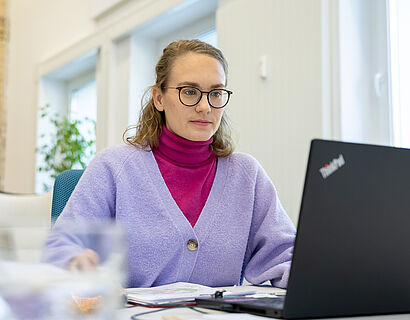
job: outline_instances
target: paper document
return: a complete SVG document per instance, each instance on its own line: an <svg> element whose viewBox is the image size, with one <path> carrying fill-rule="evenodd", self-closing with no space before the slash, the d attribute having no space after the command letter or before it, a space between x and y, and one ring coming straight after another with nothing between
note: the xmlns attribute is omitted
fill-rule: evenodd
<svg viewBox="0 0 410 320"><path fill-rule="evenodd" d="M181 282L149 288L130 288L126 289L127 298L129 303L134 303L144 305L157 305L172 304L180 302L190 302L201 296L214 294L217 289L197 284Z"/></svg>

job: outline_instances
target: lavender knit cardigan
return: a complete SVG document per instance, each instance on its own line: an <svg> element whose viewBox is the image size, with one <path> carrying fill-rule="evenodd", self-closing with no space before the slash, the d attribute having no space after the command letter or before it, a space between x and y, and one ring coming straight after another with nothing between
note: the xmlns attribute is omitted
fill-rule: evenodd
<svg viewBox="0 0 410 320"><path fill-rule="evenodd" d="M192 227L173 199L162 177L152 152L139 149L133 146L122 145L108 148L98 153L85 171L54 228L61 229L68 220L114 219L124 228L128 243L128 270L127 287L147 287L182 281L212 286L225 286L237 284L243 274L248 281L255 284L270 280L274 286L286 287L288 278L295 234L295 229L280 203L274 185L257 161L248 154L235 153L225 158L218 158L217 172L209 196L196 225ZM48 238L43 253L43 260L64 268L77 253L85 249L70 243L69 239L53 231ZM192 239L198 242L198 250L189 250L186 243Z"/></svg>

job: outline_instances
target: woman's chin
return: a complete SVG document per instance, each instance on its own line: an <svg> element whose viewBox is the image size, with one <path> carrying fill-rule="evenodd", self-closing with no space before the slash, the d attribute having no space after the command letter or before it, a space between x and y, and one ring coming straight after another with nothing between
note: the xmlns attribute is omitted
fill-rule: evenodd
<svg viewBox="0 0 410 320"><path fill-rule="evenodd" d="M189 132L186 132L182 135L180 135L181 137L191 141L206 141L210 139L213 135L214 133L210 130L204 130L204 128L199 128L199 131L198 129L194 130L190 130Z"/></svg>

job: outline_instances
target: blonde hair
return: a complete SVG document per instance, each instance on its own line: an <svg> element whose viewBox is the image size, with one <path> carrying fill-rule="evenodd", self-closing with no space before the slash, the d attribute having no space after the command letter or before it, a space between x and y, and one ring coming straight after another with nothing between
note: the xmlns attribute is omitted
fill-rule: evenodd
<svg viewBox="0 0 410 320"><path fill-rule="evenodd" d="M145 92L142 102L142 108L137 125L129 128L124 132L123 137L126 143L145 149L149 146L151 150L158 147L159 139L162 131L162 127L165 122L165 113L158 111L155 107L152 95L152 90L155 86L163 91L167 88L170 73L176 59L181 56L191 52L208 55L218 60L221 64L227 76L227 61L220 50L204 42L197 40L180 40L170 43L163 51L163 53L156 66L156 83ZM212 144L213 152L216 156L221 157L229 156L233 152L234 148L228 116L224 112L218 129L214 135ZM126 133L133 128L137 129L135 135L130 137L125 137Z"/></svg>

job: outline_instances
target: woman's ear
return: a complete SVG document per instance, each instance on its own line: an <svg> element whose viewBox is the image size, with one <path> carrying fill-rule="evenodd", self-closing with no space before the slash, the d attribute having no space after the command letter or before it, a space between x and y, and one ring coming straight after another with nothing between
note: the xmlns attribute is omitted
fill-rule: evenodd
<svg viewBox="0 0 410 320"><path fill-rule="evenodd" d="M153 101L156 109L161 112L164 111L163 102L163 96L161 90L157 87L153 87L152 92Z"/></svg>

